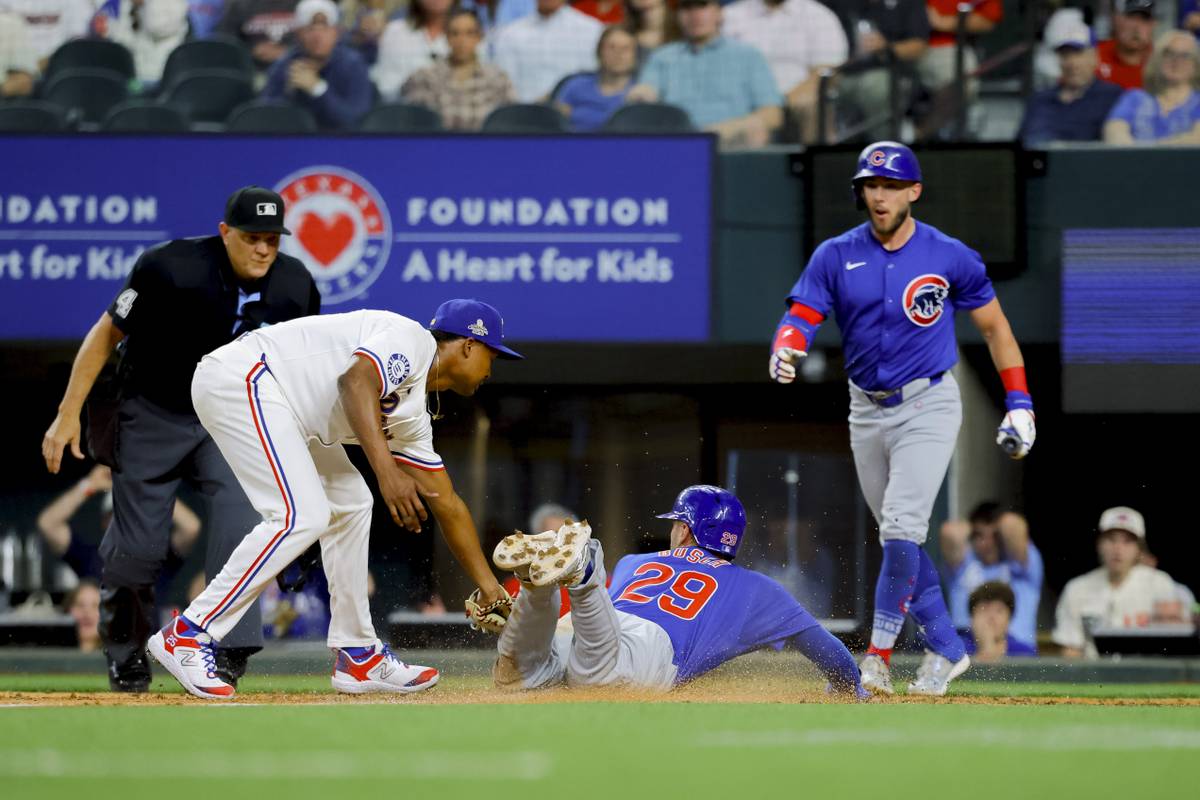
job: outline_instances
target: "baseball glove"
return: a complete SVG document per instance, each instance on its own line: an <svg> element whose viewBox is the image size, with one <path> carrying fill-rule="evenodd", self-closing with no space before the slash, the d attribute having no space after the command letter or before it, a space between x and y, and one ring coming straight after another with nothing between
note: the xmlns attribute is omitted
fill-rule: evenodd
<svg viewBox="0 0 1200 800"><path fill-rule="evenodd" d="M494 634L501 633L512 611L514 599L505 591L504 597L485 605L480 605L481 593L477 588L464 602L465 610L472 628Z"/></svg>

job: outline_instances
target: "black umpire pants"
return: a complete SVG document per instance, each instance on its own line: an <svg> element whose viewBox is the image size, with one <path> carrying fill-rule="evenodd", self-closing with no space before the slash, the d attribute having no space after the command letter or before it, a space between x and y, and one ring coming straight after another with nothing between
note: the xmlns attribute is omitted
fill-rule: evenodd
<svg viewBox="0 0 1200 800"><path fill-rule="evenodd" d="M194 414L180 414L163 408L141 397L123 399L118 413L119 427L117 453L120 469L113 472L114 515L99 547L102 563L101 635L114 672L120 672L126 664L136 671L148 639L161 624L153 618L153 588L167 558L176 493L183 481L196 488L208 502L208 541L205 562L206 580L210 580L219 572L247 531L261 521L211 437ZM220 643L221 648L260 648L263 643L261 611L256 603Z"/></svg>

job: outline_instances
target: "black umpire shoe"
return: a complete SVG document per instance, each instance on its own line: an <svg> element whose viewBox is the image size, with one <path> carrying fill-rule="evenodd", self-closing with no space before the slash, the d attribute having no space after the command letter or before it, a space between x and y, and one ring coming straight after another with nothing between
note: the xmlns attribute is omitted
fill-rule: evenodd
<svg viewBox="0 0 1200 800"><path fill-rule="evenodd" d="M152 676L149 661L146 654L142 652L132 660L123 664L119 664L109 658L107 671L111 691L127 693L144 693L148 691Z"/></svg>
<svg viewBox="0 0 1200 800"><path fill-rule="evenodd" d="M216 667L214 671L217 677L236 689L239 679L246 673L249 657L260 651L262 647L223 647L217 646L215 659Z"/></svg>

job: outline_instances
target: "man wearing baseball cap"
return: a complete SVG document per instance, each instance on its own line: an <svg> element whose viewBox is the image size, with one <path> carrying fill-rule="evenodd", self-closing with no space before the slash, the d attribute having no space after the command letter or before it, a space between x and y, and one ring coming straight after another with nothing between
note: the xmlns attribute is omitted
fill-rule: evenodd
<svg viewBox="0 0 1200 800"><path fill-rule="evenodd" d="M44 435L42 453L50 473L59 473L66 446L81 460L81 413L87 399L89 455L113 468L114 514L101 543L101 629L113 691L146 691L151 677L144 644L156 628L154 586L167 557L175 497L182 481L194 486L211 501L206 571L215 575L257 516L218 448L197 419L190 388L196 365L205 354L256 328L320 312L320 294L302 262L278 252L285 210L282 198L270 189L249 185L230 194L217 235L169 241L147 249L136 262L122 290L89 331L77 355L56 417ZM248 656L262 647L262 624L256 609L226 640L217 664L232 683L243 673ZM121 352L117 389L91 391L114 348Z"/></svg>
<svg viewBox="0 0 1200 800"><path fill-rule="evenodd" d="M1114 38L1100 42L1097 47L1098 64L1096 72L1098 77L1116 84L1124 89L1139 88L1143 87L1143 69L1153 50L1155 22L1153 0L1118 0L1118 10L1112 17Z"/></svg>
<svg viewBox="0 0 1200 800"><path fill-rule="evenodd" d="M1099 141L1102 137L1104 121L1123 90L1119 86L1096 77L1097 59L1092 33L1079 15L1060 16L1055 25L1047 25L1046 43L1056 54L1060 69L1060 78L1058 87L1034 93L1028 100L1019 138L1027 148L1038 148L1055 141Z"/></svg>
<svg viewBox="0 0 1200 800"><path fill-rule="evenodd" d="M1120 506L1104 510L1098 525L1097 548L1101 566L1068 582L1064 589L1057 608L1053 640L1063 648L1063 656L1074 657L1085 655L1095 657L1096 651L1085 626L1085 620L1094 627L1111 628L1138 628L1154 624L1184 622L1183 609L1173 579L1166 573L1139 563L1146 540L1146 528L1143 516L1132 508Z"/></svg>
<svg viewBox="0 0 1200 800"><path fill-rule="evenodd" d="M263 91L263 98L292 102L311 111L321 129L328 130L351 130L370 109L373 99L373 92L366 64L355 50L339 44L339 8L332 0L301 0L295 10L295 18L297 46L272 66Z"/></svg>
<svg viewBox="0 0 1200 800"><path fill-rule="evenodd" d="M432 422L438 418L439 393L445 389L469 397L489 377L496 358L519 359L523 357L505 344L501 314L489 304L469 298L442 303L429 326L388 311L366 310L299 319L251 332L207 355L197 367L191 388L199 419L215 440L258 513L257 523L242 528L243 539L221 570L179 618L149 639L149 651L193 695L214 700L233 696L235 687L208 666L269 582L294 559L319 541L331 598L327 645L336 652L332 687L342 693L414 693L434 686L440 677L437 669L403 663L376 635L367 594L369 545L373 496L364 479L347 457L343 444L359 445L377 482L381 499L397 526L420 533L429 508L454 556L479 589L480 605L510 602L482 553L472 514L457 493L434 443Z"/></svg>

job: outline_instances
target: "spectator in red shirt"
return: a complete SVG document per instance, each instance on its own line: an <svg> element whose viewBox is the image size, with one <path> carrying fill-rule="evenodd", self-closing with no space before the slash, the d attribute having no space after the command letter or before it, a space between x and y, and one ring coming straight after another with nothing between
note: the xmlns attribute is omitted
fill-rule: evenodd
<svg viewBox="0 0 1200 800"><path fill-rule="evenodd" d="M955 81L955 59L958 24L957 6L960 0L926 0L926 7L931 29L929 47L918 63L918 73L921 83L931 92L935 92ZM1003 17L1003 0L972 0L973 10L968 14L965 27L969 42L979 35L989 33ZM976 69L978 61L973 49L968 43L964 55L964 69L968 74ZM968 96L974 95L975 81L968 83Z"/></svg>
<svg viewBox="0 0 1200 800"><path fill-rule="evenodd" d="M1121 11L1113 16L1114 38L1100 42L1097 46L1098 63L1096 75L1125 89L1141 88L1143 84L1143 69L1153 50L1155 20L1153 16L1154 8L1153 0L1125 0L1121 7Z"/></svg>
<svg viewBox="0 0 1200 800"><path fill-rule="evenodd" d="M625 21L625 6L623 0L571 0L571 5L577 10L595 18L606 25L619 25Z"/></svg>

